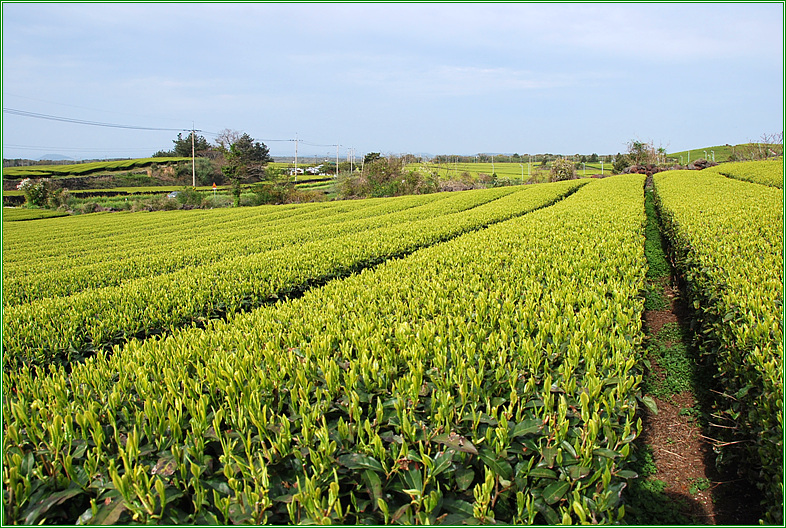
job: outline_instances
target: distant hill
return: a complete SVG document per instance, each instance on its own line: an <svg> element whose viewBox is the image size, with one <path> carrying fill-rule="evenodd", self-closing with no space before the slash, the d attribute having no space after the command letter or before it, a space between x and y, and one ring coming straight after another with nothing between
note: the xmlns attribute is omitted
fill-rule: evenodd
<svg viewBox="0 0 786 528"><path fill-rule="evenodd" d="M46 154L36 159L39 161L62 161L66 160L73 161L73 158L64 155L58 154Z"/></svg>
<svg viewBox="0 0 786 528"><path fill-rule="evenodd" d="M666 157L684 165L701 158L720 163L732 160L736 158L746 158L745 153L751 149L758 149L759 144L751 143L731 145L728 144L724 145L706 147L671 153L666 154ZM770 148L775 148L781 155L783 150L783 145L769 145Z"/></svg>

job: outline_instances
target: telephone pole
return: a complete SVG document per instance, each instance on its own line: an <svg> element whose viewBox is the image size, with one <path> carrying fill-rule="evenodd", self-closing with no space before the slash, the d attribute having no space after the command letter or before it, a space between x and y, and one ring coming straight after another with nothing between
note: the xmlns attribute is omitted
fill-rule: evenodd
<svg viewBox="0 0 786 528"><path fill-rule="evenodd" d="M192 124L192 129L191 134L192 138L192 186L196 188L195 165L195 126L193 121Z"/></svg>
<svg viewBox="0 0 786 528"><path fill-rule="evenodd" d="M295 179L294 177L294 182L297 183L298 159L298 137L296 132L295 146L294 173Z"/></svg>

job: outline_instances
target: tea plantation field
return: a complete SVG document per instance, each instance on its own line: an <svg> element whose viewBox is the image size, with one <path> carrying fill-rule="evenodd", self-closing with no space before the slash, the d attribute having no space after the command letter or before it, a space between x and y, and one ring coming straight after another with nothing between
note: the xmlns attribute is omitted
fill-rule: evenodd
<svg viewBox="0 0 786 528"><path fill-rule="evenodd" d="M3 224L3 520L5 524L161 524L624 523L626 494L642 426L638 411L642 404L644 253L644 175L630 175L418 196L234 209L88 215ZM782 189L710 172L674 171L655 175L658 206L705 335L704 353L716 359L718 382L735 401L722 411L740 424L731 440L751 443L744 461L756 470L771 522L778 522L782 503L783 320Z"/></svg>

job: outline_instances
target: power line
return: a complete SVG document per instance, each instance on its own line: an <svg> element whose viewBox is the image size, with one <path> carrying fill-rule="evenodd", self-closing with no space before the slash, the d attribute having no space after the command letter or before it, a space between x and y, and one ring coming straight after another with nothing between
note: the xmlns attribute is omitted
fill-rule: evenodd
<svg viewBox="0 0 786 528"><path fill-rule="evenodd" d="M3 144L3 149L39 150L41 151L52 150L66 151L85 152L113 152L119 150L116 148L91 148L73 147L51 146L37 146L10 144ZM123 151L147 151L154 150L156 147L149 147L129 148L123 147Z"/></svg>
<svg viewBox="0 0 786 528"><path fill-rule="evenodd" d="M23 99L31 101L64 107L76 108L82 110L87 110L95 112L116 114L117 115L132 116L136 118L143 118L160 119L162 118L160 114L156 114L155 116L147 115L136 112L132 113L128 112L119 112L116 110L109 110L98 108L82 106L53 101L29 97L4 91L2 96L5 98L10 97ZM183 121L180 119L174 119L170 117L164 117L164 121L181 122Z"/></svg>
<svg viewBox="0 0 786 528"><path fill-rule="evenodd" d="M91 121L39 113L3 107L3 112L8 114L69 123L81 124L85 125L115 128L139 130L158 131L174 131L181 132L194 130L191 128L170 128L148 127Z"/></svg>
<svg viewBox="0 0 786 528"><path fill-rule="evenodd" d="M42 119L61 122L94 126L125 129L136 130L181 132L198 132L216 137L220 135L219 133L200 130L192 128L172 128L150 127L93 121L59 116L3 107L3 112L12 115ZM335 144L323 144L309 142L297 139L257 139L263 143L282 142L293 142L316 147L338 147L341 145ZM16 148L32 148L28 147L16 146Z"/></svg>

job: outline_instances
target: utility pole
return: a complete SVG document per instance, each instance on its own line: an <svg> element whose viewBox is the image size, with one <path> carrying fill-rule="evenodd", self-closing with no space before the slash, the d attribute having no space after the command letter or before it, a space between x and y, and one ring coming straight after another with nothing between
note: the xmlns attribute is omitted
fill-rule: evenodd
<svg viewBox="0 0 786 528"><path fill-rule="evenodd" d="M294 180L295 184L297 183L298 161L298 139L297 134L296 132L295 147L295 160L294 162L295 166L294 173L295 177Z"/></svg>
<svg viewBox="0 0 786 528"><path fill-rule="evenodd" d="M340 145L338 143L336 146L336 175L335 177L337 178L339 174L339 149Z"/></svg>
<svg viewBox="0 0 786 528"><path fill-rule="evenodd" d="M192 161L192 186L196 188L195 167L195 126L193 122L192 123Z"/></svg>

